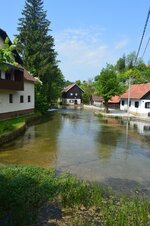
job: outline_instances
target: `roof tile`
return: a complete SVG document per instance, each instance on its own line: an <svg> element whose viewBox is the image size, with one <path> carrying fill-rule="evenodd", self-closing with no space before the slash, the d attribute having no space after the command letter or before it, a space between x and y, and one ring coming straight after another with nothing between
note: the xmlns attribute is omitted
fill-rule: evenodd
<svg viewBox="0 0 150 226"><path fill-rule="evenodd" d="M149 90L150 92L150 82L142 84L135 84L131 85L130 92L130 98L133 99L141 99ZM127 99L128 97L128 90L122 95L121 96L122 99Z"/></svg>

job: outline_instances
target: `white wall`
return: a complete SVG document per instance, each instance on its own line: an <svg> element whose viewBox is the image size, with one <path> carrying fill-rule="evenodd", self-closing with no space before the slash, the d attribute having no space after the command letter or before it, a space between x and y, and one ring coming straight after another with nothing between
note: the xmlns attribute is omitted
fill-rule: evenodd
<svg viewBox="0 0 150 226"><path fill-rule="evenodd" d="M150 102L150 100L146 100L142 99L140 100L132 99L131 101L131 105L129 107L129 112L139 115L141 114L142 115L148 115L149 111L150 113L150 108L145 108L145 104L146 102ZM127 110L128 106L128 102L127 99L124 99L124 105L122 105L122 101L121 99L120 106L120 110L128 111ZM135 102L137 101L139 102L139 106L137 109L135 106Z"/></svg>
<svg viewBox="0 0 150 226"><path fill-rule="evenodd" d="M63 104L72 105L74 105L75 101L76 100L77 100L77 104L81 104L81 99L69 99L63 98L62 100Z"/></svg>
<svg viewBox="0 0 150 226"><path fill-rule="evenodd" d="M103 105L104 107L103 102L95 101L94 100L93 105L99 107L103 107Z"/></svg>
<svg viewBox="0 0 150 226"><path fill-rule="evenodd" d="M10 112L23 110L32 109L34 108L34 84L33 82L25 81L24 84L24 91L18 91L4 90L0 90L0 113L5 113ZM9 94L13 94L13 103L9 103ZM20 103L20 95L23 95L24 97L24 102L22 103ZM28 96L31 96L31 102L28 102Z"/></svg>

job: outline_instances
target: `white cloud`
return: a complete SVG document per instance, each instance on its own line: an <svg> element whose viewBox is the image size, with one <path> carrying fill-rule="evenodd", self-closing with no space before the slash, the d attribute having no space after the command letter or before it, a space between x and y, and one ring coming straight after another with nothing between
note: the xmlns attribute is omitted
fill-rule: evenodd
<svg viewBox="0 0 150 226"><path fill-rule="evenodd" d="M110 48L110 45L102 41L103 30L100 30L96 28L90 28L88 29L67 29L61 32L55 34L55 47L58 54L58 58L61 62L60 67L66 79L73 81L79 80L87 80L88 78L92 78L97 75L100 71L102 67L105 67L106 63L114 63L116 59L117 53L114 49L115 56L114 56L112 48ZM116 45L117 49L121 48L121 42ZM122 45L125 45L125 41Z"/></svg>
<svg viewBox="0 0 150 226"><path fill-rule="evenodd" d="M122 40L116 44L115 49L119 50L120 49L124 49L128 44L128 39L124 39Z"/></svg>

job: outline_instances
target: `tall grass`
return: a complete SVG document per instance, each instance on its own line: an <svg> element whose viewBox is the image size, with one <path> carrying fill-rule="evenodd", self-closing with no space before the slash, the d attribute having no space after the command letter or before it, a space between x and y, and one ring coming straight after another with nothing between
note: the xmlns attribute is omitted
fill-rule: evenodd
<svg viewBox="0 0 150 226"><path fill-rule="evenodd" d="M19 167L0 167L0 225L15 226L37 225L37 219L39 208L45 204L43 203L53 202L58 203L61 209L70 209L71 216L67 221L67 225L107 225L114 226L118 225L121 226L134 225L138 226L145 225L145 226L150 225L150 205L149 201L136 198L115 197L111 193L104 191L100 185L88 183L78 180L70 175L64 174L57 177L54 170L48 170L37 167L17 166Z"/></svg>

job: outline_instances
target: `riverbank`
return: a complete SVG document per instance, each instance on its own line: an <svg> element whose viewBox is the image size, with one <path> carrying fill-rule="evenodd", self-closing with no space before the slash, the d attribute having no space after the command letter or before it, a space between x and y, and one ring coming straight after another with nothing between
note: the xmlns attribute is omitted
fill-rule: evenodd
<svg viewBox="0 0 150 226"><path fill-rule="evenodd" d="M118 109L109 109L110 112L108 113L107 114L104 110L106 109L95 106L91 105L84 105L84 109L89 109L94 110L96 115L98 115L102 116L107 117L122 118L130 120L138 120L148 122L150 122L150 117L146 116L134 115L130 113L128 114L127 112L121 111Z"/></svg>
<svg viewBox="0 0 150 226"><path fill-rule="evenodd" d="M115 196L107 189L103 190L100 184L90 183L78 180L70 175L66 174L57 176L54 170L47 170L39 167L23 166L13 167L0 167L0 225L6 226L7 225L13 225L20 226L20 221L22 226L29 225L35 225L39 226L50 225L77 225L75 226L84 225L120 225L124 226L129 225L134 225L138 226L150 224L150 205L149 201L136 197L128 198L123 196L119 197Z"/></svg>
<svg viewBox="0 0 150 226"><path fill-rule="evenodd" d="M29 115L22 116L0 121L0 144L4 144L13 140L22 135L26 130L29 126L43 122L49 118L50 117L50 113L49 112L44 115L42 115L39 113L33 113Z"/></svg>

